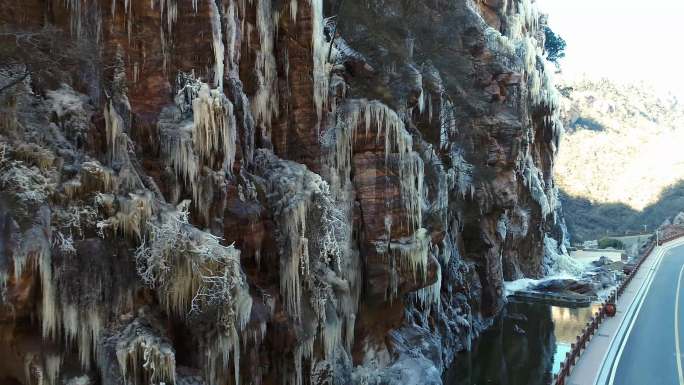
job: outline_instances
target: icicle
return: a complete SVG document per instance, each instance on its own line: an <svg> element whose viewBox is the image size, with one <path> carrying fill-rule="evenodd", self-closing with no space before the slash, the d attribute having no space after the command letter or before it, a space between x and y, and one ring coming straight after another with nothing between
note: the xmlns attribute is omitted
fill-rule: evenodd
<svg viewBox="0 0 684 385"><path fill-rule="evenodd" d="M106 192L110 192L116 189L116 177L113 170L100 164L98 161L89 161L81 164L80 176L84 192L91 192L95 191Z"/></svg>
<svg viewBox="0 0 684 385"><path fill-rule="evenodd" d="M193 140L195 151L204 162L211 164L218 153L223 153L223 169L231 170L235 158L236 148L236 126L232 103L218 90L210 90L208 86L203 84L197 97L192 101L194 122L193 135Z"/></svg>
<svg viewBox="0 0 684 385"><path fill-rule="evenodd" d="M240 373L239 370L240 350L238 337L233 327L215 336L205 349L208 364L205 370L209 385L218 385L223 384L228 376L228 369L230 366L230 359L231 351L233 354L233 374L236 384L239 384Z"/></svg>
<svg viewBox="0 0 684 385"><path fill-rule="evenodd" d="M45 360L45 371L47 375L47 384L52 385L57 385L58 383L59 375L63 361L61 355L57 354L48 354Z"/></svg>
<svg viewBox="0 0 684 385"><path fill-rule="evenodd" d="M65 0L66 6L70 13L70 17L71 33L75 36L80 37L82 33L82 11L81 4L82 0Z"/></svg>
<svg viewBox="0 0 684 385"><path fill-rule="evenodd" d="M298 0L290 0L290 15L293 22L296 22L298 9Z"/></svg>
<svg viewBox="0 0 684 385"><path fill-rule="evenodd" d="M257 0L257 27L260 39L259 50L256 56L255 68L256 70L258 88L251 105L253 114L256 122L262 131L262 136L266 137L270 137L271 119L278 115L277 71L276 63L274 53L274 40L275 30L271 8L271 0Z"/></svg>
<svg viewBox="0 0 684 385"><path fill-rule="evenodd" d="M280 282L286 310L294 319L299 320L301 316L301 304L304 283L310 286L311 276L311 261L340 266L340 256L338 240L341 236L337 232L346 232L346 229L337 229L346 225L340 214L333 204L328 185L319 175L307 170L304 165L278 158L269 151L261 150L256 152L255 161L259 174L266 179L270 203L278 214L276 218L282 257L280 264ZM315 209L321 225L315 228L310 228L307 219L312 213ZM312 241L308 236L315 237ZM312 247L315 243L319 247Z"/></svg>
<svg viewBox="0 0 684 385"><path fill-rule="evenodd" d="M55 332L60 325L64 333L64 339L69 344L75 341L78 348L81 367L85 369L89 369L92 358L97 356L100 338L102 332L104 328L104 322L98 309L83 309L74 304L64 303L62 298L61 308L61 314L57 311L58 303L53 304L55 314L54 318ZM56 315L60 314L61 318Z"/></svg>
<svg viewBox="0 0 684 385"><path fill-rule="evenodd" d="M59 324L56 307L56 294L52 274L52 269L49 251L43 251L38 258L39 262L42 292L41 306L42 326L42 332L44 337L55 337L57 328Z"/></svg>
<svg viewBox="0 0 684 385"><path fill-rule="evenodd" d="M224 48L221 24L221 16L215 0L209 0L210 15L212 30L212 43L214 54L215 67L214 74L214 83L218 90L223 90L223 81L225 64L224 61L224 55L225 51ZM193 6L196 12L197 8L196 0L193 0Z"/></svg>
<svg viewBox="0 0 684 385"><path fill-rule="evenodd" d="M584 269L581 262L571 257L564 248L558 246L558 241L546 234L544 236L544 264L547 270L546 274L568 274L579 277Z"/></svg>
<svg viewBox="0 0 684 385"><path fill-rule="evenodd" d="M497 30L491 27L487 27L485 31L485 41L488 48L497 52L500 52L509 56L515 56L515 45L513 39L503 35Z"/></svg>
<svg viewBox="0 0 684 385"><path fill-rule="evenodd" d="M525 166L523 170L523 178L528 188L533 199L539 204L543 218L549 215L552 211L545 189L545 185L542 178L540 178L540 172L534 163L531 156L528 155L526 159Z"/></svg>
<svg viewBox="0 0 684 385"><path fill-rule="evenodd" d="M199 162L195 154L192 139L193 123L190 121L184 121L177 124L172 119L166 120L169 112L165 111L160 116L159 129L160 127L160 145L162 157L167 163L168 166L172 167L183 181L186 186L190 186L197 182L200 167Z"/></svg>
<svg viewBox="0 0 684 385"><path fill-rule="evenodd" d="M426 94L423 88L423 76L420 70L413 64L409 64L405 67L407 68L408 76L410 79L410 83L409 85L412 91L420 90L418 98L416 100L419 112L421 115L425 110L425 100Z"/></svg>
<svg viewBox="0 0 684 385"><path fill-rule="evenodd" d="M370 138L371 128L376 128L375 136L377 142L384 136L385 159L388 164L391 154L398 154L399 174L403 205L407 208L409 220L409 226L414 230L418 229L422 222L421 206L423 199L423 163L419 156L412 150L413 142L411 135L406 131L403 121L398 114L379 101L368 101L364 99L346 101L344 108L344 114L336 128L335 151L330 162L336 174L344 181L349 180L353 147L357 137L357 131L362 124L365 129L364 133L366 140ZM334 185L332 190L336 191L342 187Z"/></svg>
<svg viewBox="0 0 684 385"><path fill-rule="evenodd" d="M108 148L110 156L110 164L121 159L118 157L119 151L127 151L127 149L121 149L119 148L121 144L120 135L123 131L124 124L122 119L113 106L111 99L107 104L105 104L103 113L105 120L106 136Z"/></svg>
<svg viewBox="0 0 684 385"><path fill-rule="evenodd" d="M308 209L308 202L303 200L295 205L287 208L288 212L282 217L283 221L283 228L281 232L289 238L288 242L289 248L288 253L289 257L289 261L285 263L284 270L281 274L281 291L286 299L286 308L291 315L296 319L300 318L301 296L300 269L303 274L308 274L309 255L308 248L308 239L302 235L306 234L306 216Z"/></svg>
<svg viewBox="0 0 684 385"><path fill-rule="evenodd" d="M236 10L236 6L234 1L230 1L224 16L226 20L225 31L227 47L225 47L228 51L228 60L227 64L229 75L229 77L239 78L237 60L238 60L237 56L239 48L237 45L238 34L238 30Z"/></svg>
<svg viewBox="0 0 684 385"><path fill-rule="evenodd" d="M26 353L24 357L24 373L27 385L59 385L59 376L63 360L59 354L47 353L44 357L34 353Z"/></svg>
<svg viewBox="0 0 684 385"><path fill-rule="evenodd" d="M198 212L204 215L208 223L209 203L213 200L215 186L221 186L225 183L224 172L231 172L235 160L237 145L237 128L232 104L219 89L210 89L208 85L195 80L193 76L180 75L177 81L178 92L175 98L177 108L166 108L160 115L158 126L161 143L162 157L181 179L184 185L192 189L193 203ZM192 122L188 117L192 107Z"/></svg>
<svg viewBox="0 0 684 385"><path fill-rule="evenodd" d="M125 383L136 385L144 385L156 383L176 383L176 372L175 353L170 343L164 338L158 336L154 330L137 319L127 326L119 337L116 347L116 355L121 373ZM143 382L138 381L142 376Z"/></svg>
<svg viewBox="0 0 684 385"><path fill-rule="evenodd" d="M320 127L323 111L327 103L327 99L329 91L329 82L330 64L327 59L328 51L328 46L325 41L324 29L323 10L322 0L310 0L312 12L312 35L313 57L313 70L314 88L313 92L315 109L317 114L317 129L320 133Z"/></svg>
<svg viewBox="0 0 684 385"><path fill-rule="evenodd" d="M126 236L136 239L141 239L144 227L148 219L152 216L151 193L148 192L144 194L129 194L130 199L119 199L120 208L117 216L119 228Z"/></svg>
<svg viewBox="0 0 684 385"><path fill-rule="evenodd" d="M527 29L528 33L532 33L538 30L539 20L539 13L536 7L532 4L531 0L520 0L519 5L519 12L523 18Z"/></svg>
<svg viewBox="0 0 684 385"><path fill-rule="evenodd" d="M98 229L104 237L104 230L111 230L115 235L119 230L127 237L131 239L140 240L142 239L147 221L152 215L152 194L148 190L139 194L130 193L128 198L122 196L118 197L119 210L113 217L97 222Z"/></svg>
<svg viewBox="0 0 684 385"><path fill-rule="evenodd" d="M466 161L463 157L462 151L455 146L452 146L449 155L452 167L448 171L447 177L451 188L456 187L461 196L465 197L468 192L474 193L472 182L472 174L473 166Z"/></svg>
<svg viewBox="0 0 684 385"><path fill-rule="evenodd" d="M498 233L501 240L505 240L507 236L508 232L509 223L509 219L506 213L502 213L498 221L497 222L497 233Z"/></svg>
<svg viewBox="0 0 684 385"><path fill-rule="evenodd" d="M415 45L415 37L410 34L405 40L405 41L407 56L408 61L412 61L413 60Z"/></svg>
<svg viewBox="0 0 684 385"><path fill-rule="evenodd" d="M305 340L300 342L295 348L294 355L295 373L295 377L292 382L292 383L296 385L301 385L304 383L302 373L302 363L304 359L308 359L312 356L314 348L314 337L310 337Z"/></svg>
<svg viewBox="0 0 684 385"><path fill-rule="evenodd" d="M390 251L394 252L399 256L400 264L407 266L414 275L414 279L416 279L416 272L419 272L421 280L425 280L427 275L428 258L428 254L430 243L430 237L426 229L420 227L411 238L399 240L395 242L391 242L389 246Z"/></svg>
<svg viewBox="0 0 684 385"><path fill-rule="evenodd" d="M440 96L440 112L439 116L440 120L440 149L447 149L450 143L451 136L457 133L456 121L454 111L454 107L450 100L442 93Z"/></svg>
<svg viewBox="0 0 684 385"><path fill-rule="evenodd" d="M437 269L436 274L437 278L435 283L427 287L417 290L416 296L421 305L429 311L432 307L434 305L439 312L441 301L441 288L442 278L441 265L437 262Z"/></svg>

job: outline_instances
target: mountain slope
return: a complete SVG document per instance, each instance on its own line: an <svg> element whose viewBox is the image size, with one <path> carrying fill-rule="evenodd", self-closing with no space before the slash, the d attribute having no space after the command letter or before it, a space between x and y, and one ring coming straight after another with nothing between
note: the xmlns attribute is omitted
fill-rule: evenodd
<svg viewBox="0 0 684 385"><path fill-rule="evenodd" d="M671 207L674 203L663 194L669 188L669 197L678 189L677 184L684 176L684 153L680 148L684 140L684 110L675 98L662 96L646 86L618 84L607 80L581 80L563 83L560 87L563 95L563 119L566 130L562 140L555 172L560 189L564 192L562 199L569 204L566 213L571 233L580 238L599 236L606 233L643 230L642 224L652 225L663 221L666 210L658 207L664 205L678 212L681 207Z"/></svg>

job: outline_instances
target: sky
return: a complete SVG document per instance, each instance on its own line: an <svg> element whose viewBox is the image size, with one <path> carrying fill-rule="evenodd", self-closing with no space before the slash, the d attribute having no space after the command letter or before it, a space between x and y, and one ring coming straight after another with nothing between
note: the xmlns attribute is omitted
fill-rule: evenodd
<svg viewBox="0 0 684 385"><path fill-rule="evenodd" d="M642 81L649 83L662 92L671 92L680 99L684 99L684 0L537 0L538 7L549 16L549 26L567 41L566 56L561 62L564 77L575 77L586 74L593 78L598 77L605 77L622 82L637 82Z"/></svg>

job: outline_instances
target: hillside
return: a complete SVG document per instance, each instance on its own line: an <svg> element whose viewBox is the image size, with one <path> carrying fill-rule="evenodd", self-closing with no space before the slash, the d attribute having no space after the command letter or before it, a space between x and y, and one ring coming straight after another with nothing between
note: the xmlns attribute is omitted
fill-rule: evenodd
<svg viewBox="0 0 684 385"><path fill-rule="evenodd" d="M679 148L684 141L684 110L676 98L663 96L643 84L620 84L606 80L583 80L565 81L559 86L563 95L562 114L566 132L561 141L557 166L555 171L563 202L571 235L581 239L596 237L607 233L614 234L643 230L643 224L653 227L682 208L679 200L672 197L681 195L682 186L678 184L684 174L684 152Z"/></svg>

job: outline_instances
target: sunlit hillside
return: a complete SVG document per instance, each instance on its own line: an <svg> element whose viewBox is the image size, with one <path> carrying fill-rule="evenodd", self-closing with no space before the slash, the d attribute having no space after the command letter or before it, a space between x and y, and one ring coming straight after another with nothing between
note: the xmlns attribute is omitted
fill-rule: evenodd
<svg viewBox="0 0 684 385"><path fill-rule="evenodd" d="M621 203L639 211L657 201L662 191L684 177L684 110L675 98L658 96L654 91L643 85L619 85L606 80L593 81L584 80L562 84L563 110L566 133L562 141L556 168L557 181L561 189L571 196L585 198L594 203Z"/></svg>

